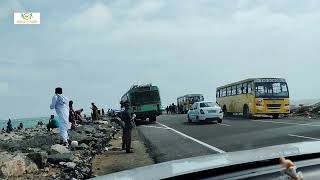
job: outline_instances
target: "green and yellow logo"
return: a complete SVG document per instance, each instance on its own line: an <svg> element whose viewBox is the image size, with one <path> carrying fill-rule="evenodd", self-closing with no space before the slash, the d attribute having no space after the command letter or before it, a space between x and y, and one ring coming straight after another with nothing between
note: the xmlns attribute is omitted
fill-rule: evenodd
<svg viewBox="0 0 320 180"><path fill-rule="evenodd" d="M22 19L28 21L26 20L31 20L33 17L32 13L28 12L24 13L21 13L21 17Z"/></svg>

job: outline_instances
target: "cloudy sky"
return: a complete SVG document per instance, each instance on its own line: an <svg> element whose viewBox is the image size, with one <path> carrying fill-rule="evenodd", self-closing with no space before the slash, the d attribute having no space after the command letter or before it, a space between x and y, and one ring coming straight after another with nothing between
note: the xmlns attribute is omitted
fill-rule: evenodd
<svg viewBox="0 0 320 180"><path fill-rule="evenodd" d="M80 0L60 1L38 0L0 0L0 119L41 116L47 116L51 113L49 106L55 87L60 86L64 88L64 94L74 101L76 108L83 107L88 113L90 104L93 100L99 106L116 108L121 96L132 84L151 83L159 86L163 104L176 101L176 97L188 93L203 93L206 99L214 99L216 86L251 77L282 77L287 79L292 99L305 99L320 98L320 53L320 0L275 0L271 1L257 0L102 0ZM26 11L41 12L41 25L13 25L13 12L24 12Z"/></svg>

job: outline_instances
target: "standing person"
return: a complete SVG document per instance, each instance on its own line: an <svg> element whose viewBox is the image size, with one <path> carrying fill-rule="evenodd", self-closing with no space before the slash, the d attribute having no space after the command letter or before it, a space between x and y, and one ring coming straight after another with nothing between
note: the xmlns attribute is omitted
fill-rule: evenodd
<svg viewBox="0 0 320 180"><path fill-rule="evenodd" d="M101 110L102 114L103 117L105 114L103 107Z"/></svg>
<svg viewBox="0 0 320 180"><path fill-rule="evenodd" d="M57 119L54 118L54 115L51 115L50 120L49 118L49 122L47 126L48 131L51 131L51 129L58 128L59 127L59 123Z"/></svg>
<svg viewBox="0 0 320 180"><path fill-rule="evenodd" d="M166 110L167 115L168 114L169 108L167 105Z"/></svg>
<svg viewBox="0 0 320 180"><path fill-rule="evenodd" d="M67 130L69 129L69 109L67 103L68 103L68 99L64 96L62 94L62 88L59 87L55 89L55 94L52 99L52 102L50 106L50 109L55 109L56 112L59 118L59 131L62 142L65 146L68 146L68 142L69 138Z"/></svg>
<svg viewBox="0 0 320 180"><path fill-rule="evenodd" d="M129 106L127 102L124 102L124 110L119 114L119 118L124 122L123 128L122 143L122 150L126 150L126 153L132 153L134 152L130 150L131 146L131 134L133 126L133 125L131 121L131 116L128 110L129 110Z"/></svg>
<svg viewBox="0 0 320 180"><path fill-rule="evenodd" d="M98 109L96 105L92 102L91 105L92 105L91 110L92 108L92 120L98 120Z"/></svg>
<svg viewBox="0 0 320 180"><path fill-rule="evenodd" d="M69 102L69 121L71 124L71 129L75 129L76 125L75 118L76 120L75 116L75 112L73 108L73 102L71 99Z"/></svg>
<svg viewBox="0 0 320 180"><path fill-rule="evenodd" d="M8 133L12 131L13 131L12 122L11 124L11 119L9 119L7 123L7 131L6 129L7 133Z"/></svg>

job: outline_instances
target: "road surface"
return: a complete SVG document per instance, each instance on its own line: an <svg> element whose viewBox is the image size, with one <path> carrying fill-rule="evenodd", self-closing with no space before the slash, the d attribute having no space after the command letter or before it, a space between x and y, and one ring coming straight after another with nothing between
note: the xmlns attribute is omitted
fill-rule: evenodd
<svg viewBox="0 0 320 180"><path fill-rule="evenodd" d="M178 114L176 115L162 115L157 118L157 122L153 124L145 124L137 127L138 131L143 138L150 150L151 155L156 162L161 162L197 156L211 154L253 149L269 146L283 144L306 141L320 140L320 120L288 118L280 119L269 119L267 118L254 120L246 119L239 117L225 118L221 124L215 123L187 123L187 116Z"/></svg>

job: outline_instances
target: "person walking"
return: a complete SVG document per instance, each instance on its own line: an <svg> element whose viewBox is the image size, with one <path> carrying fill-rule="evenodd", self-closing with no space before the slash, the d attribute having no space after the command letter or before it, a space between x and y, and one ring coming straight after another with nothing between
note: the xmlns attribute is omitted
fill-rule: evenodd
<svg viewBox="0 0 320 180"><path fill-rule="evenodd" d="M132 119L130 114L128 110L129 110L129 107L128 102L124 102L124 109L119 115L119 117L124 123L123 127L122 125L123 130L122 139L122 150L126 150L126 153L133 153L133 151L131 149L131 134L133 126Z"/></svg>
<svg viewBox="0 0 320 180"><path fill-rule="evenodd" d="M67 130L68 130L70 125L69 120L69 116L68 99L64 96L62 94L62 88L59 87L55 89L55 94L52 99L52 102L50 106L50 109L55 109L57 116L58 114L59 120L59 131L62 142L65 146L68 146L68 142L69 138Z"/></svg>

